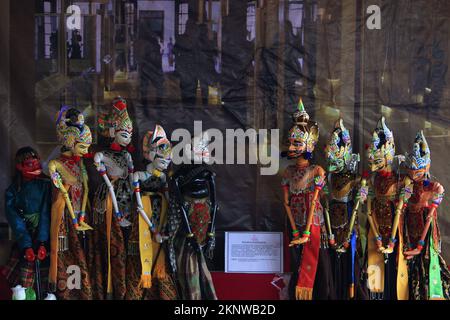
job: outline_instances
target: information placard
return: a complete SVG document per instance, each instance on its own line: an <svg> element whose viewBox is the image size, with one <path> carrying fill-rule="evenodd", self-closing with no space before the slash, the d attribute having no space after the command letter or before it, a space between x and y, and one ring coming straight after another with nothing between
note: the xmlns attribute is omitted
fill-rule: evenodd
<svg viewBox="0 0 450 320"><path fill-rule="evenodd" d="M230 273L279 273L283 272L283 236L282 232L225 232L225 272Z"/></svg>

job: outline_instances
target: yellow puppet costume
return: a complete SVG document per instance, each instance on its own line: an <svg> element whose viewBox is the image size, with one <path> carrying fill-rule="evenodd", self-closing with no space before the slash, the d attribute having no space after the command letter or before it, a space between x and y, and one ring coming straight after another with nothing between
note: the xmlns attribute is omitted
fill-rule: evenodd
<svg viewBox="0 0 450 320"><path fill-rule="evenodd" d="M85 250L89 238L86 231L93 229L87 223L86 209L88 200L88 176L82 158L87 153L92 140L91 132L88 126L84 124L84 117L78 110L63 107L58 114L57 123L57 138L62 145L61 154L58 158L49 161L49 169L53 183L56 187L51 212L50 243L51 252L50 257L49 288L60 299L68 300L91 299L92 294ZM73 279L69 278L71 274L75 275Z"/></svg>

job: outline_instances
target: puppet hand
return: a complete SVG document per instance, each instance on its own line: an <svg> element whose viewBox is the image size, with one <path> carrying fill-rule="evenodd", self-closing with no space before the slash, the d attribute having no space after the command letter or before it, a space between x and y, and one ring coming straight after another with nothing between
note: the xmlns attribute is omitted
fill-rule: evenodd
<svg viewBox="0 0 450 320"><path fill-rule="evenodd" d="M210 237L208 241L206 251L206 256L210 259L212 259L214 255L215 243L215 237Z"/></svg>
<svg viewBox="0 0 450 320"><path fill-rule="evenodd" d="M413 258L415 256L419 255L421 252L421 250L420 250L416 248L416 249L406 251L405 253L404 251L404 254L408 260Z"/></svg>
<svg viewBox="0 0 450 320"><path fill-rule="evenodd" d="M388 247L381 252L385 254L389 254L393 253L394 249L394 248L390 246Z"/></svg>
<svg viewBox="0 0 450 320"><path fill-rule="evenodd" d="M93 228L83 221L80 221L78 228L75 230L80 231L84 231L93 230Z"/></svg>
<svg viewBox="0 0 450 320"><path fill-rule="evenodd" d="M291 247L295 245L300 245L306 243L309 239L309 237L305 237L305 236L298 239L295 239L290 242L289 247Z"/></svg>
<svg viewBox="0 0 450 320"><path fill-rule="evenodd" d="M37 258L41 261L45 259L47 255L47 251L44 245L42 244L41 244L38 249L37 254Z"/></svg>
<svg viewBox="0 0 450 320"><path fill-rule="evenodd" d="M32 248L26 248L25 251L25 256L24 254L25 259L29 262L34 262L36 258L35 254Z"/></svg>
<svg viewBox="0 0 450 320"><path fill-rule="evenodd" d="M361 187L359 192L357 196L357 199L361 201L363 204L366 201L368 193L368 187L366 186L362 187Z"/></svg>
<svg viewBox="0 0 450 320"><path fill-rule="evenodd" d="M335 248L336 248L337 245L335 240L334 238L330 238L329 241L329 243L330 247Z"/></svg>
<svg viewBox="0 0 450 320"><path fill-rule="evenodd" d="M382 244L382 241L380 240L376 240L377 251L380 253L382 253L385 249Z"/></svg>

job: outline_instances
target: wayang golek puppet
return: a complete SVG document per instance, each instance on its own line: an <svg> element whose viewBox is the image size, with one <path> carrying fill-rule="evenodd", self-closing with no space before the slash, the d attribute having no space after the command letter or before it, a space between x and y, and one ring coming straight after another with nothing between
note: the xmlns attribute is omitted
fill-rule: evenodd
<svg viewBox="0 0 450 320"><path fill-rule="evenodd" d="M361 269L358 258L361 248L357 215L360 205L365 201L368 191L366 184L367 175L363 178L358 175L357 170L358 163L360 159L359 154L353 154L349 131L345 127L341 118L335 124L328 143L325 149L327 163L329 190L329 201L326 201L325 210L325 219L327 227L330 247L335 250L333 257L334 280L337 299L367 299L365 284L361 279Z"/></svg>
<svg viewBox="0 0 450 320"><path fill-rule="evenodd" d="M165 245L167 238L168 192L168 184L167 169L171 162L171 145L164 130L160 125L156 125L154 131L149 131L144 135L143 144L143 156L149 162L145 171L136 171L133 175L133 184L138 214L132 215L132 229L128 245L127 270L127 290L126 299L132 300L149 299L157 299L170 300L177 299L177 292L175 284L171 277L168 262L166 258L167 249Z"/></svg>
<svg viewBox="0 0 450 320"><path fill-rule="evenodd" d="M89 245L90 237L86 232L93 229L88 223L89 216L86 211L88 202L88 177L83 158L87 153L92 141L91 131L85 123L83 114L74 108L62 107L57 117L57 140L62 144L61 153L59 157L50 161L48 165L52 180L56 188L51 211L50 244L51 251L50 258L49 289L56 292L57 297L64 300L80 299L87 300L92 298L91 284L86 257L87 252L93 245ZM70 288L67 282L69 274L68 269L72 264L80 268L81 284L79 288Z"/></svg>
<svg viewBox="0 0 450 320"><path fill-rule="evenodd" d="M444 195L444 188L439 182L431 180L430 172L431 158L430 150L423 132L419 131L416 136L412 153L406 156L406 164L408 175L414 184L412 195L405 211L405 225L407 244L405 255L409 261L410 293L410 298L416 300L450 299L450 274L447 265L440 252L440 235L438 223L437 209L441 203Z"/></svg>
<svg viewBox="0 0 450 320"><path fill-rule="evenodd" d="M367 200L367 217L370 228L368 234L368 264L367 268L368 278L368 287L371 299L397 300L408 300L408 271L406 259L403 253L404 240L403 233L403 212L412 191L412 185L411 180L393 169L394 163L399 167L404 158L395 155L395 146L393 132L387 127L384 116L378 122L373 134L371 144L367 146L368 163L373 175L369 181L369 194Z"/></svg>
<svg viewBox="0 0 450 320"><path fill-rule="evenodd" d="M208 148L210 141L207 132L203 132L200 136L196 136L192 139L192 143L186 145L185 152L189 160L195 163L181 165L171 178L170 187L170 212L168 222L168 231L169 257L174 278L178 280L181 299L192 300L208 300L217 299L210 272L207 267L205 255L212 260L215 243L215 223L217 207L215 180L215 173L206 166L210 161L210 152Z"/></svg>
<svg viewBox="0 0 450 320"><path fill-rule="evenodd" d="M126 292L126 240L131 224L127 218L132 213L132 202L133 192L132 188L134 167L131 153L134 149L131 144L133 129L132 121L129 116L125 99L118 97L113 100L111 110L99 116L99 126L100 134L113 140L107 149L96 153L94 157L94 164L103 180L95 192L94 201L93 222L95 227L94 238L96 245L90 258L93 269L94 298L99 299L124 299Z"/></svg>
<svg viewBox="0 0 450 320"><path fill-rule="evenodd" d="M311 156L319 137L319 128L316 122L310 120L301 100L298 105L298 111L293 114L294 125L289 132L289 140L288 159L296 159L296 164L288 166L284 172L282 182L282 186L284 194L284 205L292 231L292 239L289 246L293 247L291 251L291 260L293 264L293 275L290 282L290 297L301 300L322 299L334 299L334 290L331 275L332 274L328 250L328 242L324 219L323 210L320 200L321 191L325 184L325 172L322 167L310 163Z"/></svg>
<svg viewBox="0 0 450 320"><path fill-rule="evenodd" d="M11 286L15 286L13 292L25 289L24 299L43 299L43 289L42 285L47 279L48 267L47 250L49 238L51 199L51 181L42 175L42 167L38 153L32 147L23 147L18 150L15 157L15 165L16 173L12 183L5 192L5 207L6 217L16 240L9 260L3 271L6 278ZM13 299L20 299L18 294L14 293Z"/></svg>

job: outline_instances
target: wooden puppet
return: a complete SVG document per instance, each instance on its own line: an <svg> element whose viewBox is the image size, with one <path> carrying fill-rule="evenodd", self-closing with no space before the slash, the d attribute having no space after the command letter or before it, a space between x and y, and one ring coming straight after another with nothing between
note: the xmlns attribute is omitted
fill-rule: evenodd
<svg viewBox="0 0 450 320"><path fill-rule="evenodd" d="M357 166L360 158L358 154L353 154L349 131L344 127L343 120L339 119L336 123L326 148L326 153L328 169L329 197L328 206L325 207L325 217L329 234L330 245L335 251L333 255L334 280L337 299L367 299L365 284L361 279L361 268L358 257L361 251L357 213L361 203L365 201L368 191L365 179L361 179L357 172Z"/></svg>
<svg viewBox="0 0 450 320"><path fill-rule="evenodd" d="M403 251L404 242L403 233L403 217L402 213L412 191L412 185L410 179L401 175L393 169L394 159L401 159L395 156L395 146L393 132L387 127L384 116L378 122L373 134L371 143L367 148L368 162L370 170L374 173L369 182L369 195L367 201L367 217L370 227L368 235L368 264L367 268L368 276L368 287L372 299L397 300L408 300L408 273L406 261Z"/></svg>
<svg viewBox="0 0 450 320"><path fill-rule="evenodd" d="M180 291L180 298L188 300L213 300L217 299L210 272L206 263L205 253L208 259L212 259L215 243L215 223L217 208L215 180L215 173L206 166L210 160L210 153L208 147L210 140L206 131L201 136L197 136L192 139L192 144L188 144L185 151L189 158L194 161L194 164L184 164L175 172L171 179L170 189L170 211L168 224L169 248L169 255L172 271L177 279Z"/></svg>
<svg viewBox="0 0 450 320"><path fill-rule="evenodd" d="M92 298L92 291L86 256L87 245L89 238L85 232L93 229L88 224L89 216L86 211L88 202L88 176L82 157L88 153L88 149L92 142L92 137L90 129L84 122L84 118L80 111L72 108L63 107L58 114L57 123L57 137L62 146L60 156L49 162L49 169L53 183L56 188L51 211L50 245L51 249L49 279L49 290L56 292L57 298L65 300L84 300ZM80 283L71 286L68 278L71 272L70 266L76 266L80 273Z"/></svg>
<svg viewBox="0 0 450 320"><path fill-rule="evenodd" d="M323 299L334 299L334 292L330 259L328 251L328 242L322 206L320 202L320 193L325 184L325 172L323 168L309 162L319 137L319 128L317 123L310 120L301 100L299 101L298 111L293 114L294 125L289 132L289 142L288 159L296 159L296 164L288 166L284 172L282 182L284 197L284 205L289 221L292 233L290 247L292 247L291 256L293 275L290 282L290 296L300 300Z"/></svg>
<svg viewBox="0 0 450 320"><path fill-rule="evenodd" d="M42 168L38 154L32 147L23 147L18 150L15 157L16 174L13 182L5 192L5 199L6 217L16 240L9 261L3 271L11 287L19 285L27 290L34 290L38 299L42 298L42 291L41 284L47 279L48 267L47 251L50 231L51 187L51 181L42 175Z"/></svg>
<svg viewBox="0 0 450 320"><path fill-rule="evenodd" d="M130 152L133 127L128 114L126 101L119 96L112 103L112 107L109 112L100 116L99 121L100 133L106 137L113 140L108 149L96 153L94 157L94 163L103 180L94 194L93 219L95 230L93 235L96 245L89 262L92 266L92 279L95 299L115 299L120 300L124 299L126 292L126 240L131 224L127 218L132 213L132 198L133 194L132 187L134 166Z"/></svg>
<svg viewBox="0 0 450 320"><path fill-rule="evenodd" d="M422 131L417 133L413 147L413 152L406 157L406 164L408 171L408 175L414 182L413 193L408 203L405 214L408 248L405 254L409 262L410 298L416 300L450 299L450 273L446 263L441 254L441 242L438 221L437 209L441 203L444 195L444 188L439 182L431 180L429 171L431 162L430 149Z"/></svg>
<svg viewBox="0 0 450 320"><path fill-rule="evenodd" d="M132 215L132 231L128 242L127 261L127 288L126 299L132 300L151 299L157 299L170 300L177 299L177 292L175 283L171 277L168 261L166 257L167 248L166 244L167 236L168 194L167 169L171 162L171 145L164 130L160 125L156 125L155 129L146 133L143 140L143 150L144 158L149 161L145 171L134 172L133 184L139 215Z"/></svg>

